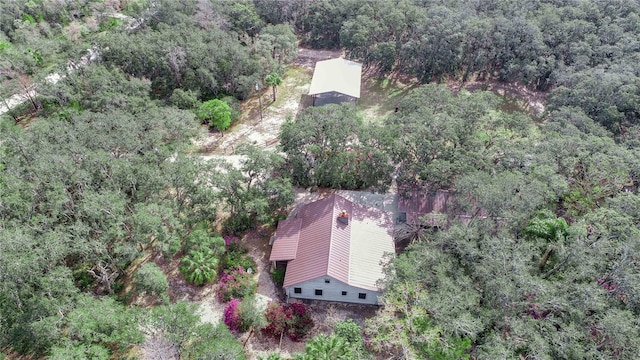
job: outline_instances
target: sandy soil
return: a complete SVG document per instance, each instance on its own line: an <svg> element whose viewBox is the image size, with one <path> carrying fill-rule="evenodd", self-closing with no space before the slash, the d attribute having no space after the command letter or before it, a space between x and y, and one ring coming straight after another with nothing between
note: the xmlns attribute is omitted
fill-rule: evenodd
<svg viewBox="0 0 640 360"><path fill-rule="evenodd" d="M223 135L213 132L205 132L195 143L206 151L199 154L203 159L223 159L238 165L242 157L233 154L237 146L245 142L251 142L265 149L277 147L279 129L288 116L294 116L304 105L304 97L308 89L309 83L300 83L300 77L285 77L281 89L277 103L272 101L271 89L264 89L261 94L262 108L262 121L260 117L260 101L255 97L242 104L242 117L234 127ZM282 290L273 283L270 274L271 266L268 260L270 250L269 239L275 229L267 228L250 231L241 240L250 249L250 253L258 264L256 276L258 283L257 296L263 307L270 301L284 300ZM378 307L317 301L303 301L312 308L315 325L309 336L330 332L336 322L352 319L363 326L366 319L373 316ZM171 281L171 301L185 298L200 304L200 313L204 321L216 323L221 321L224 305L217 302L213 285L198 288L185 283L180 274L168 274ZM258 331L240 335L240 340L245 346L249 359L257 359L261 356L266 356L271 352L280 352L286 359L295 353L304 351L304 342L296 343L285 337L280 341L266 337ZM536 93L516 84L487 83L471 82L463 83L449 82L448 86L455 91L465 88L471 91L481 89L491 90L501 95L523 99L535 115L544 111L544 94ZM314 50L301 48L292 66L296 71L300 70L306 72L310 78L315 62L339 56L339 51ZM363 196L374 205L394 212L397 204L393 192L387 195L355 193L344 192L343 196ZM296 206L316 200L326 195L327 190L321 189L312 193L304 189L296 189ZM392 79L399 93L391 100L396 101L417 84L410 79ZM392 103L368 109L378 115L383 110L388 111ZM363 93L367 93L367 86L376 82L373 77L364 76L364 86ZM372 95L377 95L376 89L371 88ZM379 101L389 101L389 99L379 99ZM385 91L377 91L382 95Z"/></svg>
<svg viewBox="0 0 640 360"><path fill-rule="evenodd" d="M263 148L275 148L278 143L278 135L281 126L288 116L294 117L300 109L306 106L305 99L310 82L298 83L298 79L285 76L277 96L277 100L274 104L271 87L261 90L261 99L254 97L242 103L241 108L242 116L235 125L222 136L216 132L207 132L195 141L195 145L205 150L202 156L228 155L233 154L237 146L245 142L251 142ZM300 71L306 72L310 81L315 62L340 56L342 52L334 50L317 50L300 48L297 56L290 68L298 67ZM262 105L262 120L260 116L260 105Z"/></svg>
<svg viewBox="0 0 640 360"><path fill-rule="evenodd" d="M296 65L304 66L312 70L315 66L315 63L319 61L326 60L338 57L344 54L341 50L320 50L303 48L299 48L297 56L293 63Z"/></svg>

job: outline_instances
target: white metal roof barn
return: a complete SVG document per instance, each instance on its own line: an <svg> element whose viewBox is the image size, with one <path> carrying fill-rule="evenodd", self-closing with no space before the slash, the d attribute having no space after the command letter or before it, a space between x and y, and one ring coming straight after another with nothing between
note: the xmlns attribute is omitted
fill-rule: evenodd
<svg viewBox="0 0 640 360"><path fill-rule="evenodd" d="M320 106L331 103L354 102L360 97L361 81L362 64L351 61L341 58L320 61L316 63L314 72L310 88L309 95L313 97L313 106Z"/></svg>

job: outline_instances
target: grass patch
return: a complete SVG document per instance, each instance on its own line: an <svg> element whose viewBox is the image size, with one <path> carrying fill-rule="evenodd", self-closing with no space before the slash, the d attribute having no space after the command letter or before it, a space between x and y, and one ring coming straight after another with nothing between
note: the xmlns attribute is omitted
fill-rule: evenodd
<svg viewBox="0 0 640 360"><path fill-rule="evenodd" d="M363 81L361 92L361 97L357 103L364 114L367 120L380 122L389 115L393 113L399 102L409 91L415 87L415 84L405 84L396 79L387 77L383 78L378 77L369 79Z"/></svg>
<svg viewBox="0 0 640 360"><path fill-rule="evenodd" d="M307 93L308 89L307 86L310 84L312 76L305 68L298 66L289 66L285 72L282 84L277 89L277 100L272 103L272 93L270 87L265 98L267 99L267 103L265 104L263 99L263 105L268 105L268 108L274 108L279 109L285 105L285 104L293 99L298 101L302 95Z"/></svg>

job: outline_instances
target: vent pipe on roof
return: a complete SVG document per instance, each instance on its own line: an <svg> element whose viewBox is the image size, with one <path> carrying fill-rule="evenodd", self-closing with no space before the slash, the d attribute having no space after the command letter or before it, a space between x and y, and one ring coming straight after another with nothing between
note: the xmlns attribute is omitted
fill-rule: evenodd
<svg viewBox="0 0 640 360"><path fill-rule="evenodd" d="M348 225L349 221L349 213L344 210L342 210L339 214L337 220L341 223L347 225Z"/></svg>

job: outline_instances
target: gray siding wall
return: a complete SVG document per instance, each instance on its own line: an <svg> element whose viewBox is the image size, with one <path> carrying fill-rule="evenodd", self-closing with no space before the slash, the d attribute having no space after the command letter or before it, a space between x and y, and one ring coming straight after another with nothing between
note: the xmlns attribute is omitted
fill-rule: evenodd
<svg viewBox="0 0 640 360"><path fill-rule="evenodd" d="M286 295L293 298L320 300L343 302L378 305L378 297L381 296L381 292L363 289L346 284L331 277L324 276L285 288ZM294 288L301 288L301 294L296 294ZM366 295L366 299L360 299L358 295L362 293ZM315 290L322 290L322 295L315 295ZM342 291L346 291L346 295L342 295ZM329 279L329 284L324 281Z"/></svg>

